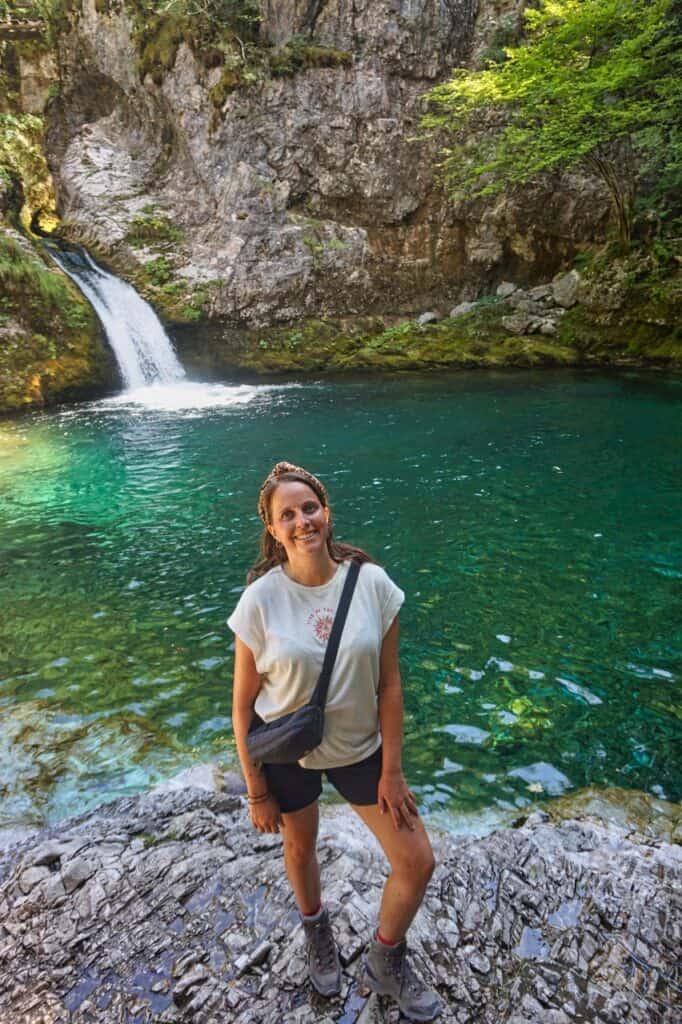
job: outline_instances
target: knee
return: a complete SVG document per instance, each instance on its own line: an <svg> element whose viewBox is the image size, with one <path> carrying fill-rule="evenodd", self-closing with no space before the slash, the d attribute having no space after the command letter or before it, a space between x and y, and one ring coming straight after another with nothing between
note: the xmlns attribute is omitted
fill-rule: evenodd
<svg viewBox="0 0 682 1024"><path fill-rule="evenodd" d="M315 856L315 845L296 841L285 841L284 846L285 857L290 864L299 867L306 867Z"/></svg>
<svg viewBox="0 0 682 1024"><path fill-rule="evenodd" d="M414 851L409 856L401 858L399 862L393 865L393 869L397 871L418 888L425 889L432 876L435 869L435 861L433 853L428 843Z"/></svg>
<svg viewBox="0 0 682 1024"><path fill-rule="evenodd" d="M434 872L436 864L430 845L421 855L416 866L416 870L421 883L425 889Z"/></svg>

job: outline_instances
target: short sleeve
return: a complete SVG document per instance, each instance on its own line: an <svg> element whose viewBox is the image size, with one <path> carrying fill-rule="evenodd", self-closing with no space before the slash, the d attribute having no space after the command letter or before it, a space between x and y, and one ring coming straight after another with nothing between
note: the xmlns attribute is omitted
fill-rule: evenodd
<svg viewBox="0 0 682 1024"><path fill-rule="evenodd" d="M382 637L386 634L403 604L405 599L405 594L390 578L386 573L382 570L377 582L381 606L382 628Z"/></svg>
<svg viewBox="0 0 682 1024"><path fill-rule="evenodd" d="M257 662L264 648L264 637L263 616L255 593L251 586L247 586L241 596L237 605L227 621L229 628L248 646Z"/></svg>

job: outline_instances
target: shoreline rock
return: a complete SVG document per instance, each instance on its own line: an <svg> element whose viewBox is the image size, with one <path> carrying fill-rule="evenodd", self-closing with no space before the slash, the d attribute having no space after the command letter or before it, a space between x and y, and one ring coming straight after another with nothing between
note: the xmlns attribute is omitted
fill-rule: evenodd
<svg viewBox="0 0 682 1024"><path fill-rule="evenodd" d="M396 1010L362 988L362 955L377 909L386 869L376 843L348 808L324 807L319 847L325 890L341 951L345 980L340 998L328 1002L313 994L306 980L302 933L282 866L279 838L253 833L242 796L193 787L127 797L32 836L0 855L0 1021L51 1024L62 1022L174 1021L294 1024L397 1022ZM545 812L535 812L519 827L501 829L481 839L434 836L438 867L410 936L418 968L445 998L444 1022L495 1024L569 1024L573 1021L673 1024L680 1010L675 961L682 937L679 903L682 857L680 847L616 824L569 820L552 823Z"/></svg>

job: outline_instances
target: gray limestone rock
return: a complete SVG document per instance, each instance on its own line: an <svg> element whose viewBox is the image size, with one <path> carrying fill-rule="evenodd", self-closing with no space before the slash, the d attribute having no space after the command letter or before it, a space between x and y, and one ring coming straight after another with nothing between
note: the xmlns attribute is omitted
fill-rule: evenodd
<svg viewBox="0 0 682 1024"><path fill-rule="evenodd" d="M357 1024L398 1021L396 1007L370 994L363 984L362 955L375 920L386 870L378 845L348 808L323 807L319 852L325 892L341 954L343 981L340 997L324 1001L312 991L306 977L303 933L283 868L279 838L254 834L242 797L192 787L122 799L13 846L0 858L0 1020L49 1024L142 1020L199 1024L261 1024L343 1022ZM571 819L555 822L536 812L517 828L502 829L481 839L434 836L437 867L408 939L417 970L444 998L444 1024L566 1024L573 1021L673 1024L679 1017L679 989L675 980L682 930L680 907L682 851L658 836L635 833L632 826ZM36 894L55 878L60 884L60 898L50 901ZM78 886L70 890L60 883L63 875Z"/></svg>
<svg viewBox="0 0 682 1024"><path fill-rule="evenodd" d="M39 115L43 113L51 90L59 81L58 70L53 53L35 48L35 52L30 55L19 55L20 94L22 111Z"/></svg>
<svg viewBox="0 0 682 1024"><path fill-rule="evenodd" d="M431 311L423 312L417 319L418 326L425 326L431 323L438 322L441 318L437 312Z"/></svg>
<svg viewBox="0 0 682 1024"><path fill-rule="evenodd" d="M464 301L452 308L449 313L449 318L454 318L468 313L475 309L477 303L468 301Z"/></svg>
<svg viewBox="0 0 682 1024"><path fill-rule="evenodd" d="M496 30L497 6L472 0L410 0L343 0L327 4L288 0L264 3L260 42L280 46L295 37L352 56L339 67L309 67L285 76L264 75L218 97L222 67L208 67L186 41L179 45L171 68L140 81L136 34L128 5L87 2L73 7L58 42L60 94L48 108L48 151L67 236L96 246L124 276L141 276L142 267L162 255L173 280L207 290L209 317L231 324L256 325L331 314L402 313L429 306L457 285L459 294L476 294L510 263L528 276L551 273L582 242L602 239L608 200L596 180L570 175L523 189L523 194L452 205L435 178L439 141L419 136L425 91L484 48ZM135 241L134 226L151 209L173 227L177 237L156 246ZM522 0L504 1L515 12Z"/></svg>
<svg viewBox="0 0 682 1024"><path fill-rule="evenodd" d="M534 301L539 302L552 299L552 288L551 284L541 284L530 289L528 292L529 297Z"/></svg>
<svg viewBox="0 0 682 1024"><path fill-rule="evenodd" d="M554 301L560 306L564 308L570 308L575 305L578 300L578 293L581 281L581 276L574 268L566 273L558 276L552 281L552 290Z"/></svg>
<svg viewBox="0 0 682 1024"><path fill-rule="evenodd" d="M504 328L509 332L513 334L520 335L527 334L533 322L533 317L523 312L520 312L503 317L501 321Z"/></svg>
<svg viewBox="0 0 682 1024"><path fill-rule="evenodd" d="M517 291L517 286L513 282L503 281L498 286L496 290L496 295L502 299L507 298Z"/></svg>

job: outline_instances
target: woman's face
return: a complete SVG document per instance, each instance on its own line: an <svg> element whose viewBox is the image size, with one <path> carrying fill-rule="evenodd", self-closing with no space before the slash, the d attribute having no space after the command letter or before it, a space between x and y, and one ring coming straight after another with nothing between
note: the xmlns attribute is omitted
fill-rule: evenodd
<svg viewBox="0 0 682 1024"><path fill-rule="evenodd" d="M289 559L295 561L311 555L318 556L321 550L326 550L326 544L329 531L329 508L322 505L317 495L308 485L297 481L283 481L277 485L270 498L270 523L267 529L273 537L283 545Z"/></svg>

